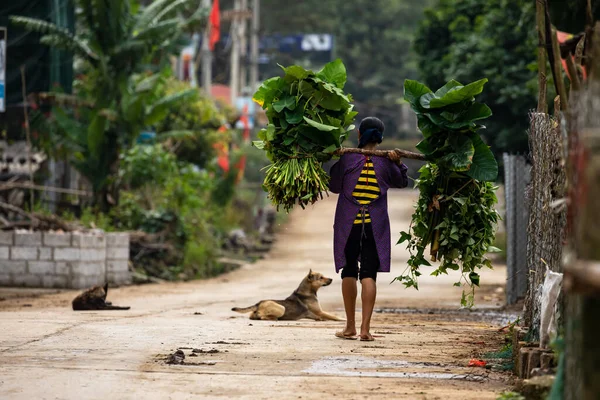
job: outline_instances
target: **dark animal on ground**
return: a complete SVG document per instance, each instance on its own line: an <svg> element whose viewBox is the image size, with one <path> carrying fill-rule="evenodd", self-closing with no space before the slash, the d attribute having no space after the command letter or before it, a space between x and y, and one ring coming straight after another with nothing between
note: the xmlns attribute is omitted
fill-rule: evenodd
<svg viewBox="0 0 600 400"><path fill-rule="evenodd" d="M108 290L108 283L103 286L95 286L85 291L76 297L72 302L72 307L74 311L95 310L129 310L131 307L125 307L113 306L112 303L106 301Z"/></svg>

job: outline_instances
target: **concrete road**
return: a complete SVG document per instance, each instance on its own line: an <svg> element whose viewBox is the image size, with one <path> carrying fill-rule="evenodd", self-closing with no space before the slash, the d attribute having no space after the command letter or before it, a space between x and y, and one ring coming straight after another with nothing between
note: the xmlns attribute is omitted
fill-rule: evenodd
<svg viewBox="0 0 600 400"><path fill-rule="evenodd" d="M332 266L332 226L335 198L331 197L304 211L296 210L281 230L277 243L267 258L215 279L183 283L125 287L110 291L109 300L118 305L130 305L132 310L121 312L72 312L69 303L76 293L71 291L28 297L26 291L0 290L0 357L0 399L185 399L192 398L295 399L330 398L351 399L370 398L411 399L493 399L511 384L508 374L467 366L469 360L503 347L503 334L497 331L511 317L490 311L502 305L505 270L502 266L483 273L475 312L457 311L462 290L451 286L457 277L422 277L420 291L406 290L399 284L387 283L404 268L408 255L401 246L393 247L393 274L380 275L378 307L384 309L374 317L375 343L335 339L334 332L342 327L343 322L317 322L306 320L295 322L249 321L246 316L230 312L231 306L246 306L267 298L283 298L290 294L310 268L334 278L334 283L318 292L324 309L343 316L339 280ZM416 194L411 191L396 191L389 197L393 233L407 228ZM185 365L167 365L164 360L178 348L186 354Z"/></svg>

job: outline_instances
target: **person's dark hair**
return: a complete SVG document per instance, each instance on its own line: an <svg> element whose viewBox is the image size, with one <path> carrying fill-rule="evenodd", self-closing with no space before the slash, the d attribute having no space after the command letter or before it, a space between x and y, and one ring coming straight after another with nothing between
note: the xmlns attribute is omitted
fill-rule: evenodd
<svg viewBox="0 0 600 400"><path fill-rule="evenodd" d="M359 146L357 147L361 148L370 143L381 143L383 138L383 134L385 129L384 123L379 119L375 117L365 117L361 122L359 126L360 137Z"/></svg>

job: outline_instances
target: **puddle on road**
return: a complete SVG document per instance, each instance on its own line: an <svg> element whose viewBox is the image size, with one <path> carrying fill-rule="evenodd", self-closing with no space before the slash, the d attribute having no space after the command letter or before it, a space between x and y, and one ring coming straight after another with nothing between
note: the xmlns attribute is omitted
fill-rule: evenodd
<svg viewBox="0 0 600 400"><path fill-rule="evenodd" d="M423 309L401 308L381 308L374 310L377 314L419 314L430 315L434 317L442 318L447 321L460 322L486 322L501 326L505 326L519 318L519 314L503 311L486 309L478 310L459 309L455 310L447 309Z"/></svg>
<svg viewBox="0 0 600 400"><path fill-rule="evenodd" d="M416 363L398 360L394 361L390 360L380 360L362 357L326 357L312 363L311 367L303 371L310 374L321 375L351 376L366 377L401 378L410 378L433 379L450 380L483 381L486 379L484 376L471 374L460 374L436 372L409 372L393 371L393 370L410 368L415 369L431 367L432 363Z"/></svg>

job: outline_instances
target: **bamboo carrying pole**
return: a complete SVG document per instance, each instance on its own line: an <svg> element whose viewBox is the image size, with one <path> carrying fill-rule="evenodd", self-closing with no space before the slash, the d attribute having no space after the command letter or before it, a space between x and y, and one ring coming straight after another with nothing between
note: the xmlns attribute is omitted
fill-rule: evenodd
<svg viewBox="0 0 600 400"><path fill-rule="evenodd" d="M341 155L350 153L354 153L372 156L377 156L389 158L390 153L394 152L398 154L402 158L418 160L425 160L425 156L419 153L409 151L400 149L388 150L368 150L356 148L341 148L334 153L337 155Z"/></svg>

